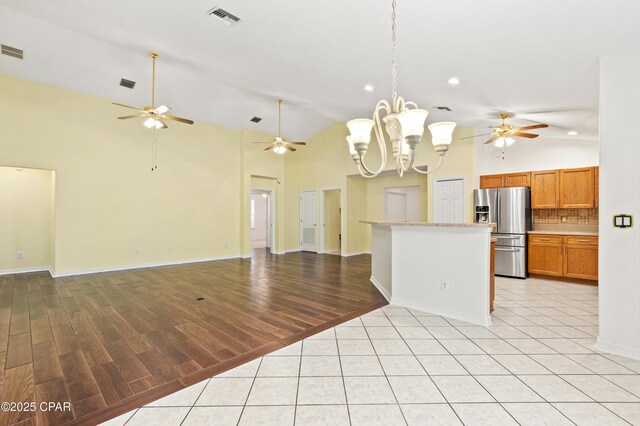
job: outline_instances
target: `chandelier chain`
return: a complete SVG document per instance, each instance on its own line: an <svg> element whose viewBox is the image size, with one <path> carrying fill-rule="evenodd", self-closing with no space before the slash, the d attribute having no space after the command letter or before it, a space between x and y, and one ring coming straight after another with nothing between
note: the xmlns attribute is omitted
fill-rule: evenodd
<svg viewBox="0 0 640 426"><path fill-rule="evenodd" d="M396 42L397 38L396 33L396 7L397 5L396 0L393 0L392 3L392 105L395 105L397 97L397 87L396 78L397 74L396 65Z"/></svg>

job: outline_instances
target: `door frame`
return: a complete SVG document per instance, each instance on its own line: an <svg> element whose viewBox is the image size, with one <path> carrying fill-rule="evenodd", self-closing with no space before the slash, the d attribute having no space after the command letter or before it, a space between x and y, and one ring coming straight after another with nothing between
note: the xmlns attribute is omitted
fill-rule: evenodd
<svg viewBox="0 0 640 426"><path fill-rule="evenodd" d="M268 221L267 225L271 225L267 231L267 247L271 253L275 253L275 230L276 226L275 213L275 190L267 188L252 187L250 195L254 195L254 191L259 191L262 193L268 193L267 199L268 207L267 205L268 213ZM251 229L248 230L251 232Z"/></svg>
<svg viewBox="0 0 640 426"><path fill-rule="evenodd" d="M462 180L463 200L462 208L463 212L463 224L466 220L467 202L466 191L467 187L466 176L444 176L434 177L432 181L432 195L431 199L433 207L433 222L435 222L440 213L437 201L437 185L442 182L450 181L455 180Z"/></svg>
<svg viewBox="0 0 640 426"><path fill-rule="evenodd" d="M325 246L324 230L325 224L324 206L325 202L325 192L337 190L340 191L340 232L342 237L344 237L343 229L343 223L342 212L344 208L343 197L343 192L342 187L331 187L327 188L322 188L318 190L320 195L319 206L319 219L318 223L322 225L322 232L318 231L319 235L318 242L318 253L326 253ZM343 252L343 238L340 238L340 256Z"/></svg>

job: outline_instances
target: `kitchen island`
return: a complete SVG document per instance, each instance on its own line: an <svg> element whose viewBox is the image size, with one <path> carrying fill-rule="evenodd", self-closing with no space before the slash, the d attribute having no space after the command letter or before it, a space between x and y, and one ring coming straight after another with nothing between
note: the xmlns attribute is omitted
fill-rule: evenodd
<svg viewBox="0 0 640 426"><path fill-rule="evenodd" d="M491 325L490 306L490 286L491 280L490 249L492 224L452 224L411 222L361 221L372 226L372 282L391 304L484 326Z"/></svg>

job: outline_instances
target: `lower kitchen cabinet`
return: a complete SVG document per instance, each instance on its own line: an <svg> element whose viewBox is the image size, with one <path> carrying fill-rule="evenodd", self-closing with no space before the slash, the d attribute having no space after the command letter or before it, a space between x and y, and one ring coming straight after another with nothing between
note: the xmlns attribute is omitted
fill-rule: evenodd
<svg viewBox="0 0 640 426"><path fill-rule="evenodd" d="M528 269L529 273L556 276L563 276L562 246L562 236L544 235L530 235L528 246Z"/></svg>
<svg viewBox="0 0 640 426"><path fill-rule="evenodd" d="M528 253L528 273L535 274L591 280L598 280L598 237L547 235L536 234L529 236Z"/></svg>

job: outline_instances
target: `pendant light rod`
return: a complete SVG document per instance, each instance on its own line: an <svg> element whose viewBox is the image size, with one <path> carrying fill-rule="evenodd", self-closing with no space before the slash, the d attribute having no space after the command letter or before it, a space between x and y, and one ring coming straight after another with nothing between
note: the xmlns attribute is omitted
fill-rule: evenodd
<svg viewBox="0 0 640 426"><path fill-rule="evenodd" d="M277 99L278 105L278 136L280 139L281 135L281 109L282 99Z"/></svg>
<svg viewBox="0 0 640 426"><path fill-rule="evenodd" d="M159 55L158 54L154 52L150 52L150 55L152 59L152 94L151 98L152 100L151 105L151 109L155 109L155 67L156 59Z"/></svg>
<svg viewBox="0 0 640 426"><path fill-rule="evenodd" d="M396 0L393 0L392 3L392 104L395 106L397 98L397 84L396 80L397 76L396 55L397 38L396 29L397 31L396 16L396 9L397 5Z"/></svg>

